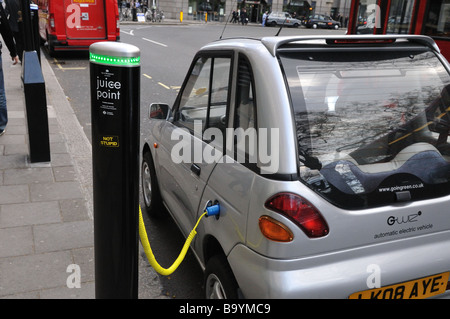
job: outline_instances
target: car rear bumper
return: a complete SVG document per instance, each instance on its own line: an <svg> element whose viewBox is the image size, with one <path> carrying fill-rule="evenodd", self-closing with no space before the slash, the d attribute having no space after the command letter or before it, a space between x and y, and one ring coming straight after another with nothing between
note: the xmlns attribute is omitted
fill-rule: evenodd
<svg viewBox="0 0 450 319"><path fill-rule="evenodd" d="M450 250L450 231L392 242L334 252L292 260L271 259L261 255L243 245L238 245L230 252L228 259L244 297L251 298L347 298L353 293L369 289L367 283L370 276L379 276L381 286L391 285L440 273L450 271L450 254L446 253ZM450 298L450 293L448 289L446 292L434 297L443 298ZM374 265L380 269L379 273L370 272Z"/></svg>
<svg viewBox="0 0 450 319"><path fill-rule="evenodd" d="M120 37L108 39L103 38L95 39L69 39L59 40L55 35L49 35L48 40L49 46L53 48L56 51L74 51L85 50L85 51L89 50L90 45L96 42L103 41L120 41Z"/></svg>

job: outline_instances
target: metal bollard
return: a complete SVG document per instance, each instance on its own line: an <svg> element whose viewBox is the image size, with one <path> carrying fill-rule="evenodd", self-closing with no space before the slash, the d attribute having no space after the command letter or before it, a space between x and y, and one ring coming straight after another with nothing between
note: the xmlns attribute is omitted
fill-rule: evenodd
<svg viewBox="0 0 450 319"><path fill-rule="evenodd" d="M24 89L27 122L29 141L29 159L30 163L51 162L50 144L46 95L44 78L42 72L38 55L36 51L25 51L23 55L22 72L22 78Z"/></svg>
<svg viewBox="0 0 450 319"><path fill-rule="evenodd" d="M28 1L22 0L24 32L24 50L22 58L22 79L24 87L24 91L26 107L26 113L29 141L29 159L30 163L51 162L47 107L47 103L44 78L42 72L40 62L40 56L33 46L33 37L31 15L31 6ZM39 45L36 49L40 51Z"/></svg>
<svg viewBox="0 0 450 319"><path fill-rule="evenodd" d="M90 75L92 138L94 211L94 231L96 299L132 299L137 298L138 287L138 225L139 149L140 77L140 50L132 45L115 42L98 42L90 45Z"/></svg>

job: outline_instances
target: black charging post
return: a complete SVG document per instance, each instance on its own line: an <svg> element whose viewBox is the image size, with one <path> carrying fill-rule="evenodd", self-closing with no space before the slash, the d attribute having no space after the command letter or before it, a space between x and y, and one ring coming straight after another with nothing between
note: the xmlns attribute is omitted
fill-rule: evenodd
<svg viewBox="0 0 450 319"><path fill-rule="evenodd" d="M94 215L94 232L96 299L132 299L137 298L138 286L138 220L139 154L140 72L140 50L132 45L116 42L98 42L90 45L90 75L93 173Z"/></svg>

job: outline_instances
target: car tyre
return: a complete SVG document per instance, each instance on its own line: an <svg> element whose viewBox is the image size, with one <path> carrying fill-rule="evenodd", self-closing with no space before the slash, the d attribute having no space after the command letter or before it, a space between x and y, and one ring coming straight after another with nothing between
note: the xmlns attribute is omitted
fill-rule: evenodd
<svg viewBox="0 0 450 319"><path fill-rule="evenodd" d="M313 29L317 29L318 27L318 25L317 24L313 24L312 27Z"/></svg>
<svg viewBox="0 0 450 319"><path fill-rule="evenodd" d="M163 217L163 210L162 199L160 193L159 185L157 179L155 168L151 153L148 151L143 154L143 158L141 170L141 176L142 190L145 208L148 215L154 217Z"/></svg>
<svg viewBox="0 0 450 319"><path fill-rule="evenodd" d="M337 23L335 26L334 24L334 29L337 30L339 29L339 25Z"/></svg>
<svg viewBox="0 0 450 319"><path fill-rule="evenodd" d="M49 40L49 37L47 32L46 34L47 44L48 52L50 56L50 57L54 57L56 56L55 53L55 48L53 42Z"/></svg>
<svg viewBox="0 0 450 319"><path fill-rule="evenodd" d="M215 255L207 262L205 272L204 283L205 293L206 299L238 299L238 286L237 282L229 265L224 255Z"/></svg>

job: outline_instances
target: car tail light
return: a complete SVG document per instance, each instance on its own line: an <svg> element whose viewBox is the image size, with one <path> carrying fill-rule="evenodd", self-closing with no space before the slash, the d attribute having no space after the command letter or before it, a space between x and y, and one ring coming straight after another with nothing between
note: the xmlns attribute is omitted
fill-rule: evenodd
<svg viewBox="0 0 450 319"><path fill-rule="evenodd" d="M52 32L56 31L55 30L55 23L54 14L50 14L49 19L50 27Z"/></svg>
<svg viewBox="0 0 450 319"><path fill-rule="evenodd" d="M265 237L271 240L281 242L289 242L293 240L293 234L291 230L287 226L280 222L268 216L263 215L259 219L259 226L262 233Z"/></svg>
<svg viewBox="0 0 450 319"><path fill-rule="evenodd" d="M317 238L325 236L329 233L329 228L326 221L317 209L307 201L298 195L290 193L279 193L272 197L265 203L265 207L281 214L287 217L300 227L309 238Z"/></svg>

